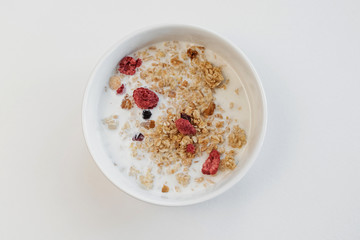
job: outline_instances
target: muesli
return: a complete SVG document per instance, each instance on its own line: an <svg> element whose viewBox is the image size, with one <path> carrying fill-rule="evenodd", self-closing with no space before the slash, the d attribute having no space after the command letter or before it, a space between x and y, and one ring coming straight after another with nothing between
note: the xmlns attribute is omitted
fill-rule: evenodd
<svg viewBox="0 0 360 240"><path fill-rule="evenodd" d="M103 102L105 113L102 119L111 152L111 157L120 170L139 183L144 188L164 194L192 191L199 188L203 189L215 184L225 175L235 169L240 159L241 151L246 144L248 131L250 123L250 113L246 95L237 76L221 58L211 51L202 46L186 42L169 41L156 44L140 50L121 59L109 81L105 91L107 96Z"/></svg>

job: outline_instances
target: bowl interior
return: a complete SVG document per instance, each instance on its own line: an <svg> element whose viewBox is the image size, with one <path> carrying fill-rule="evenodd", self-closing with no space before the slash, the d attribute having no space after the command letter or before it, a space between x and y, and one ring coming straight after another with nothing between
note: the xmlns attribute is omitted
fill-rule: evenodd
<svg viewBox="0 0 360 240"><path fill-rule="evenodd" d="M178 25L166 26L155 27L140 31L129 36L117 43L100 61L96 67L91 77L84 96L83 113L83 128L86 141L90 152L98 166L103 172L114 184L127 193L139 199L155 204L171 206L187 205L203 201L218 195L229 188L242 178L254 161L261 146L264 137L266 124L266 105L264 93L259 79L255 71L243 53L232 44L220 37L216 34L198 27ZM251 116L251 125L248 133L248 142L236 169L223 180L210 189L205 192L195 193L193 195L181 197L174 199L157 196L132 184L119 172L118 168L114 167L108 156L105 148L103 144L100 131L102 127L99 114L101 94L112 73L114 67L122 57L149 45L163 41L170 41L172 40L187 41L203 45L215 52L226 60L236 72L239 76L249 99Z"/></svg>

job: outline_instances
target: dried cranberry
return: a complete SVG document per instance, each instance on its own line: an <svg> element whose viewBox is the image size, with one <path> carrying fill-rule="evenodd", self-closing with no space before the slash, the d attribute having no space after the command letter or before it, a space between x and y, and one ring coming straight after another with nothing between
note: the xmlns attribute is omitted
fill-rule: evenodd
<svg viewBox="0 0 360 240"><path fill-rule="evenodd" d="M186 152L191 153L191 154L195 153L195 146L192 144L188 144L186 148Z"/></svg>
<svg viewBox="0 0 360 240"><path fill-rule="evenodd" d="M191 116L188 115L184 113L181 113L181 118L188 120L190 123L191 121Z"/></svg>
<svg viewBox="0 0 360 240"><path fill-rule="evenodd" d="M179 132L185 135L194 135L196 134L196 130L191 124L188 120L181 118L175 121L175 123L177 128Z"/></svg>
<svg viewBox="0 0 360 240"><path fill-rule="evenodd" d="M136 68L140 66L141 66L142 62L141 59L139 59L135 60L134 58L127 56L120 60L118 71L119 69L120 73L122 73L128 75L134 75L136 72Z"/></svg>
<svg viewBox="0 0 360 240"><path fill-rule="evenodd" d="M159 102L159 97L152 91L148 89L140 87L135 90L134 89L133 96L134 100L137 106L142 109L151 109L157 106L158 100Z"/></svg>
<svg viewBox="0 0 360 240"><path fill-rule="evenodd" d="M219 167L220 161L220 155L218 151L214 149L213 149L210 154L208 158L204 163L202 169L202 173L208 175L213 175L217 173Z"/></svg>
<svg viewBox="0 0 360 240"><path fill-rule="evenodd" d="M117 94L122 94L124 91L124 87L125 87L123 83L117 90L116 89Z"/></svg>
<svg viewBox="0 0 360 240"><path fill-rule="evenodd" d="M135 135L132 139L134 141L143 141L144 137L145 136L141 133L139 133Z"/></svg>

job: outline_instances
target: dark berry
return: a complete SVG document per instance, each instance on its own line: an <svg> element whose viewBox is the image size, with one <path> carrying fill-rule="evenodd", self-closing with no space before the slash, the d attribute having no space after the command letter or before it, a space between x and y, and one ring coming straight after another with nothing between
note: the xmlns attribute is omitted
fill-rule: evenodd
<svg viewBox="0 0 360 240"><path fill-rule="evenodd" d="M134 141L143 141L144 137L145 136L141 133L139 133L135 135L132 139Z"/></svg>
<svg viewBox="0 0 360 240"><path fill-rule="evenodd" d="M142 113L143 119L150 119L152 115L151 111L149 110L144 110Z"/></svg>
<svg viewBox="0 0 360 240"><path fill-rule="evenodd" d="M188 115L184 113L181 113L181 118L182 118L189 121L190 123L191 121L191 117Z"/></svg>

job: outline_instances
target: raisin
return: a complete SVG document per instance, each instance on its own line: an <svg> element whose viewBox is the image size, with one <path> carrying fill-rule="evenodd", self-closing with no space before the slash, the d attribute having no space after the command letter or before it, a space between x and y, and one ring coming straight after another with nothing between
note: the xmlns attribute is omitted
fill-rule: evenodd
<svg viewBox="0 0 360 240"><path fill-rule="evenodd" d="M139 133L135 135L132 139L134 141L143 141L144 137L145 136L141 133Z"/></svg>
<svg viewBox="0 0 360 240"><path fill-rule="evenodd" d="M142 115L143 119L150 119L152 115L151 111L149 110L143 110Z"/></svg>
<svg viewBox="0 0 360 240"><path fill-rule="evenodd" d="M188 115L184 113L181 113L181 118L188 120L190 123L191 121L191 116Z"/></svg>

